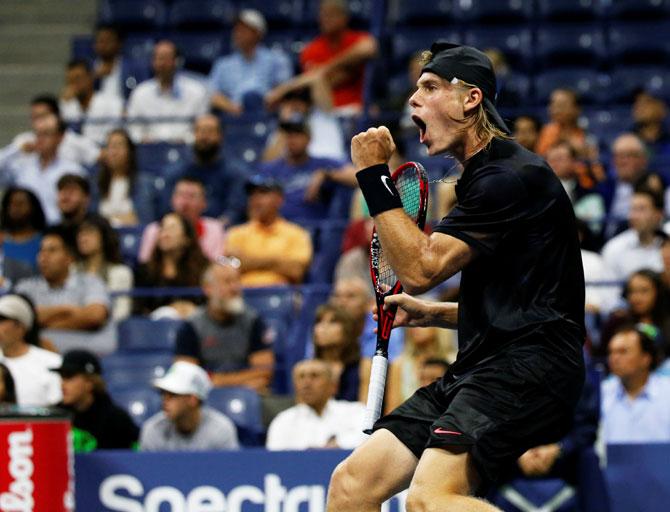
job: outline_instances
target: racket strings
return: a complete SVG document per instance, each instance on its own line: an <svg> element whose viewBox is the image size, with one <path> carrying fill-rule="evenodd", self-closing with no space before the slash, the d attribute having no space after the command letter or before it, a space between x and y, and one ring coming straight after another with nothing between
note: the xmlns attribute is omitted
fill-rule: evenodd
<svg viewBox="0 0 670 512"><path fill-rule="evenodd" d="M395 185L401 199L405 213L411 218L413 222L417 222L420 213L421 205L421 177L415 168L407 168L395 181ZM380 292L384 293L394 286L398 279L389 262L386 257L385 252L380 244L378 244L378 276L377 285Z"/></svg>

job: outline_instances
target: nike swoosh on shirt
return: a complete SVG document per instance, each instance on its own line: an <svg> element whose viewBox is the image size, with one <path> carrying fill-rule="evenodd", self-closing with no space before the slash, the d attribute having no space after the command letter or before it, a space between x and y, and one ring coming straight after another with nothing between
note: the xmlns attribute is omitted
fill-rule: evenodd
<svg viewBox="0 0 670 512"><path fill-rule="evenodd" d="M383 184L389 192L391 195L395 195L394 193L390 187L387 182L388 179L389 181L389 177L384 175L385 176L381 176L381 179Z"/></svg>
<svg viewBox="0 0 670 512"><path fill-rule="evenodd" d="M434 434L449 435L455 435L459 436L463 434L461 432L446 430L439 427L433 430Z"/></svg>

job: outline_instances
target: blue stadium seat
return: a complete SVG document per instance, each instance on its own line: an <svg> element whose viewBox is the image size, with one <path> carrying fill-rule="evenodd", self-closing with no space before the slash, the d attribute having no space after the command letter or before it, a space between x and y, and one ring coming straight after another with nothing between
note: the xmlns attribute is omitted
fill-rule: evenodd
<svg viewBox="0 0 670 512"><path fill-rule="evenodd" d="M443 28L434 27L418 28L414 27L410 28L399 28L396 31L392 38L392 52L395 69L402 69L406 70L409 59L416 52L429 49L432 42L438 39L445 39L454 43L461 43L461 38L460 33L455 29L446 30Z"/></svg>
<svg viewBox="0 0 670 512"><path fill-rule="evenodd" d="M374 0L349 0L348 5L350 21L350 25L356 29L366 28L369 24L373 4ZM303 10L299 10L298 18L303 25L307 27L318 25L318 17L320 0L304 0Z"/></svg>
<svg viewBox="0 0 670 512"><path fill-rule="evenodd" d="M670 15L670 3L666 0L601 0L602 13L607 16L614 19L659 19Z"/></svg>
<svg viewBox="0 0 670 512"><path fill-rule="evenodd" d="M149 418L161 410L161 400L158 392L148 387L142 388L111 388L110 386L109 391L112 399L117 405L126 410L136 424L140 426Z"/></svg>
<svg viewBox="0 0 670 512"><path fill-rule="evenodd" d="M155 175L163 175L168 168L186 160L189 156L191 152L190 146L186 144L152 143L150 144L138 144L136 152L138 167L141 171Z"/></svg>
<svg viewBox="0 0 670 512"><path fill-rule="evenodd" d="M659 65L667 61L670 54L670 41L664 35L670 33L670 21L648 21L644 22L611 22L609 34L609 51L612 62L619 64L625 63L638 64L655 64Z"/></svg>
<svg viewBox="0 0 670 512"><path fill-rule="evenodd" d="M636 92L641 89L645 89L666 99L670 99L670 73L665 67L657 66L628 66L615 69L612 73L612 82L613 86L610 96L610 102L627 103L632 101Z"/></svg>
<svg viewBox="0 0 670 512"><path fill-rule="evenodd" d="M214 61L224 53L224 40L228 39L222 36L221 32L213 32L211 33L175 33L170 38L175 44L184 59L184 67L189 70L205 74L208 74Z"/></svg>
<svg viewBox="0 0 670 512"><path fill-rule="evenodd" d="M240 443L245 446L262 446L264 442L264 429L262 421L261 397L252 389L244 387L222 387L212 389L207 400L207 405L221 412L231 419L237 428Z"/></svg>
<svg viewBox="0 0 670 512"><path fill-rule="evenodd" d="M317 31L311 30L307 29L297 31L293 30L274 30L266 35L263 40L263 44L272 49L281 50L289 56L295 66L299 66L299 58L300 54L306 45L317 35Z"/></svg>
<svg viewBox="0 0 670 512"><path fill-rule="evenodd" d="M602 28L597 24L570 24L566 25L546 25L538 27L536 46L536 64L540 67L548 69L555 65L575 66L586 65L592 66L600 63L606 59L606 50Z"/></svg>
<svg viewBox="0 0 670 512"><path fill-rule="evenodd" d="M271 124L270 119L257 112L252 115L243 117L230 119L225 121L225 134L223 152L226 158L237 161L240 160L246 165L251 167L259 161L266 143L267 138L270 132Z"/></svg>
<svg viewBox="0 0 670 512"><path fill-rule="evenodd" d="M123 54L127 57L139 63L143 63L148 68L152 58L153 50L156 40L152 35L144 35L134 34L125 38L123 46Z"/></svg>
<svg viewBox="0 0 670 512"><path fill-rule="evenodd" d="M235 7L230 0L199 0L195 5L193 0L175 0L170 9L168 17L169 19L169 25L173 28L183 30L206 30L219 29L231 26L235 18Z"/></svg>
<svg viewBox="0 0 670 512"><path fill-rule="evenodd" d="M532 60L533 55L532 34L530 28L523 26L512 26L510 27L485 27L473 28L465 32L464 39L464 43L483 50L490 48L496 48L504 54L508 61L512 69L530 69L533 63Z"/></svg>
<svg viewBox="0 0 670 512"><path fill-rule="evenodd" d="M589 68L565 68L542 72L537 75L535 81L535 88L536 100L538 104L543 105L547 103L552 91L557 88L567 88L573 90L579 94L581 103L585 105L592 104L600 104L607 103L610 97L611 84L616 82L611 82L609 76Z"/></svg>
<svg viewBox="0 0 670 512"><path fill-rule="evenodd" d="M95 54L93 48L94 41L92 36L87 35L85 36L73 36L71 40L71 50L70 54L72 59L81 59L91 61L95 58Z"/></svg>
<svg viewBox="0 0 670 512"><path fill-rule="evenodd" d="M426 2L409 2L406 0L396 0L391 2L388 8L389 12L390 21L398 25L437 24L441 24L451 21L452 15L452 0L438 0Z"/></svg>
<svg viewBox="0 0 670 512"><path fill-rule="evenodd" d="M627 131L632 127L633 123L629 106L620 107L620 108L610 106L606 108L588 109L583 109L582 113L582 117L585 121L585 127L589 133L596 137L603 151L608 152L609 146L615 137L621 133Z"/></svg>
<svg viewBox="0 0 670 512"><path fill-rule="evenodd" d="M544 21L567 21L571 22L593 20L599 16L599 0L537 0L537 13L539 18Z"/></svg>
<svg viewBox="0 0 670 512"><path fill-rule="evenodd" d="M502 23L523 22L529 21L532 17L532 10L533 4L532 0L455 0L453 6L453 11L454 19L458 22Z"/></svg>
<svg viewBox="0 0 670 512"><path fill-rule="evenodd" d="M122 258L125 263L132 267L134 267L137 263L141 241L142 234L145 226L140 225L134 226L118 228L115 229L119 239L119 246Z"/></svg>
<svg viewBox="0 0 670 512"><path fill-rule="evenodd" d="M104 357L101 361L105 380L108 387L120 389L124 387L146 387L151 386L154 379L164 376L174 359L174 354L164 352L148 353L141 352L132 354L117 352Z"/></svg>
<svg viewBox="0 0 670 512"><path fill-rule="evenodd" d="M501 108L510 107L515 107L524 104L532 103L533 99L531 92L531 81L530 77L521 73L511 72L504 76L497 77L499 91L498 91L497 106Z"/></svg>
<svg viewBox="0 0 670 512"><path fill-rule="evenodd" d="M166 9L164 3L160 0L102 0L98 15L98 21L102 23L121 26L125 31L136 30L153 30L160 29L164 24L166 20Z"/></svg>
<svg viewBox="0 0 670 512"><path fill-rule="evenodd" d="M245 0L240 3L240 8L249 8L256 9L263 14L269 26L274 28L279 27L290 27L295 25L300 18L301 8L301 2L298 0L276 0L272 1L262 0Z"/></svg>
<svg viewBox="0 0 670 512"><path fill-rule="evenodd" d="M314 233L312 239L314 251L313 259L307 277L306 282L311 283L329 283L332 281L333 273L341 252L342 237L347 226L347 219L340 220L331 220L323 222L315 223L310 231Z"/></svg>
<svg viewBox="0 0 670 512"><path fill-rule="evenodd" d="M130 317L118 323L117 327L119 347L119 352L124 352L161 351L165 353L173 353L175 348L176 338L179 330L185 323L180 320L151 320L145 317Z"/></svg>

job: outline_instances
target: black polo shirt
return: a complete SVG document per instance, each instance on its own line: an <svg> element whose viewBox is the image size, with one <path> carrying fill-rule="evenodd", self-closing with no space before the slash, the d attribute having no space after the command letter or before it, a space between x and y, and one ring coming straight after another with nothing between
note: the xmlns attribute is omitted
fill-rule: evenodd
<svg viewBox="0 0 670 512"><path fill-rule="evenodd" d="M580 365L584 335L584 278L574 213L569 199L560 182L545 161L513 141L494 139L488 146L470 159L456 185L457 205L433 230L460 239L475 249L477 255L462 271L458 318L459 354L450 372L457 375L504 354L528 354L533 362L528 364L529 370L537 371L539 379L546 377L542 361L548 362L553 358L572 366ZM542 352L540 359L531 356Z"/></svg>

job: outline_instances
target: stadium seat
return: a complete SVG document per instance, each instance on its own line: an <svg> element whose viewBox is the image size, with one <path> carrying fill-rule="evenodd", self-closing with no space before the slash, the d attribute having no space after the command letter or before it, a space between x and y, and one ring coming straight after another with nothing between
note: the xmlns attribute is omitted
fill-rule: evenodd
<svg viewBox="0 0 670 512"><path fill-rule="evenodd" d="M264 429L262 421L261 397L254 390L244 387L221 387L212 389L207 400L207 405L221 412L231 419L237 428L240 443L245 446L262 446L264 442Z"/></svg>
<svg viewBox="0 0 670 512"><path fill-rule="evenodd" d="M138 365L134 366L128 365L120 367L109 368L105 367L105 382L110 388L114 388L147 386L151 386L154 380L165 375L170 363L166 365L152 366L142 366Z"/></svg>
<svg viewBox="0 0 670 512"><path fill-rule="evenodd" d="M498 77L498 86L499 88L497 100L497 106L502 108L518 106L524 104L532 103L533 99L531 92L531 80L529 76L521 73L510 72L507 75Z"/></svg>
<svg viewBox="0 0 670 512"><path fill-rule="evenodd" d="M618 108L610 106L606 108L588 109L583 109L582 116L585 122L584 127L593 135L597 138L601 145L602 149L608 150L607 146L620 133L630 130L633 124L630 107L626 106Z"/></svg>
<svg viewBox="0 0 670 512"><path fill-rule="evenodd" d="M601 0L602 14L613 19L623 19L627 20L634 19L658 19L670 16L670 3L666 0Z"/></svg>
<svg viewBox="0 0 670 512"><path fill-rule="evenodd" d="M181 55L184 59L184 68L193 71L205 74L208 74L214 61L224 53L224 40L229 40L219 32L212 32L210 33L175 33L170 37L177 47Z"/></svg>
<svg viewBox="0 0 670 512"><path fill-rule="evenodd" d="M100 6L98 17L98 21L102 23L121 26L127 31L148 30L155 30L163 27L166 20L166 9L164 3L160 0L102 0Z"/></svg>
<svg viewBox="0 0 670 512"><path fill-rule="evenodd" d="M537 14L539 19L543 21L562 21L569 22L593 20L599 16L599 0L537 0Z"/></svg>
<svg viewBox="0 0 670 512"><path fill-rule="evenodd" d="M665 67L657 66L641 66L639 67L628 66L615 69L612 73L612 82L613 86L610 96L610 102L626 103L630 103L634 98L635 93L642 89L646 89L655 94L666 99L670 99L670 74Z"/></svg>
<svg viewBox="0 0 670 512"><path fill-rule="evenodd" d="M123 54L127 57L139 63L144 63L147 68L148 68L152 58L153 50L156 40L152 35L140 35L136 34L134 35L130 35L125 38L123 48Z"/></svg>
<svg viewBox="0 0 670 512"><path fill-rule="evenodd" d="M176 0L170 8L168 18L170 27L181 30L210 30L231 27L235 18L235 7L230 0L199 0L195 6L193 0Z"/></svg>
<svg viewBox="0 0 670 512"><path fill-rule="evenodd" d="M536 52L536 63L540 68L548 69L556 65L562 65L568 67L586 65L591 66L599 64L605 60L606 52L603 33L601 27L597 24L578 24L558 25L554 24L540 26L537 31Z"/></svg>
<svg viewBox="0 0 670 512"><path fill-rule="evenodd" d="M140 388L113 388L109 387L109 392L113 400L117 405L126 410L136 424L140 426L149 418L161 410L161 400L158 392L148 387Z"/></svg>
<svg viewBox="0 0 670 512"><path fill-rule="evenodd" d="M301 8L301 2L298 0L276 0L272 1L262 0L245 0L240 3L240 8L249 8L256 9L263 14L269 26L273 28L282 27L291 27L295 25L300 18Z"/></svg>
<svg viewBox="0 0 670 512"><path fill-rule="evenodd" d="M620 64L626 63L637 64L662 64L667 61L670 54L670 43L667 37L660 36L670 33L670 21L647 21L645 22L613 22L610 27L609 36L609 49L611 61Z"/></svg>
<svg viewBox="0 0 670 512"><path fill-rule="evenodd" d="M148 368L152 370L155 377L161 377L172 364L174 356L172 353L168 353L161 351L152 352L135 352L131 353L117 352L113 353L102 358L101 362L103 370L103 374L106 376L111 372L127 369Z"/></svg>
<svg viewBox="0 0 670 512"><path fill-rule="evenodd" d="M481 49L496 48L502 52L505 56L512 69L530 69L532 65L533 50L531 30L527 27L521 26L513 26L509 27L487 27L473 28L465 32L464 39L464 43Z"/></svg>
<svg viewBox="0 0 670 512"><path fill-rule="evenodd" d="M398 26L430 24L434 25L439 24L443 24L451 21L452 15L452 0L439 0L427 2L409 2L405 0L392 0L389 4L388 8L390 21Z"/></svg>
<svg viewBox="0 0 670 512"><path fill-rule="evenodd" d="M130 266L133 267L137 264L142 234L145 226L140 225L138 226L133 226L118 228L115 229L119 239L119 247L123 261Z"/></svg>
<svg viewBox="0 0 670 512"><path fill-rule="evenodd" d="M457 23L465 22L494 23L502 23L525 22L529 21L532 17L532 0L454 0L453 7L453 14L454 18Z"/></svg>
<svg viewBox="0 0 670 512"><path fill-rule="evenodd" d="M165 353L174 353L175 346L177 335L184 322L180 320L151 320L145 317L131 317L118 323L117 327L119 347L119 352L124 352L161 351Z"/></svg>
<svg viewBox="0 0 670 512"><path fill-rule="evenodd" d="M225 157L236 161L240 160L248 166L253 166L260 158L264 149L271 127L269 119L263 116L255 115L226 120L225 125L225 137L223 151Z"/></svg>
<svg viewBox="0 0 670 512"><path fill-rule="evenodd" d="M87 61L91 61L95 58L95 54L93 48L94 41L92 36L87 35L85 36L73 36L71 40L71 50L70 54L72 59L82 59Z"/></svg>
<svg viewBox="0 0 670 512"><path fill-rule="evenodd" d="M341 245L344 232L347 226L347 219L333 220L319 222L313 226L312 232L314 233L312 238L314 253L306 281L308 283L329 283L332 281L333 273L341 252Z"/></svg>
<svg viewBox="0 0 670 512"><path fill-rule="evenodd" d="M546 105L553 90L557 88L567 88L573 90L578 93L581 103L585 105L592 104L600 104L607 103L610 97L610 84L615 82L611 82L608 75L589 68L566 68L546 71L537 75L535 81L535 93L538 104L542 105Z"/></svg>
<svg viewBox="0 0 670 512"><path fill-rule="evenodd" d="M432 42L438 39L445 39L454 43L461 43L461 38L460 33L455 29L446 30L442 28L434 27L418 28L414 27L410 28L399 28L396 31L392 38L392 56L394 69L399 69L406 70L410 57L416 52L429 49Z"/></svg>
<svg viewBox="0 0 670 512"><path fill-rule="evenodd" d="M138 168L143 172L159 176L164 175L166 169L186 160L191 152L190 146L186 144L153 143L149 144L138 144L136 150Z"/></svg>

